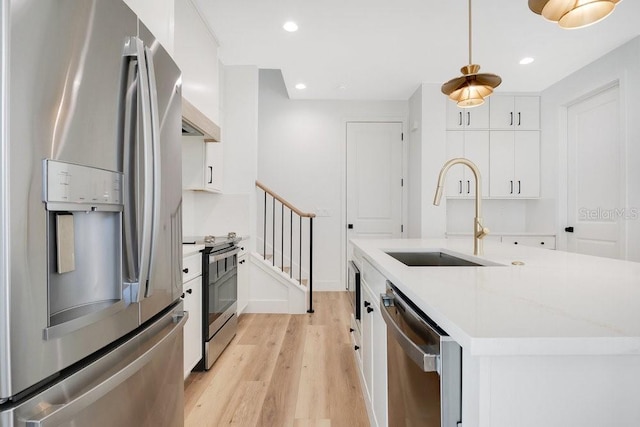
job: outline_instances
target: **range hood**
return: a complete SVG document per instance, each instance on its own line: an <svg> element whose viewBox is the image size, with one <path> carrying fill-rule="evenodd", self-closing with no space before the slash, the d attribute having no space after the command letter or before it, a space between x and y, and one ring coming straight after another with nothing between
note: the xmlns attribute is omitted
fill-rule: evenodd
<svg viewBox="0 0 640 427"><path fill-rule="evenodd" d="M185 99L183 97L182 102L182 136L193 136L204 137L204 142L220 142L220 127L217 125L207 117L199 110Z"/></svg>

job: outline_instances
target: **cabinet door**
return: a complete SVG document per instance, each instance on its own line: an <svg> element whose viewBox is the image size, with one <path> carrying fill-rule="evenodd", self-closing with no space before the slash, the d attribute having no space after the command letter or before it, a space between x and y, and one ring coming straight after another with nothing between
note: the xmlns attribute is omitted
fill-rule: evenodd
<svg viewBox="0 0 640 427"><path fill-rule="evenodd" d="M477 166L480 171L482 182L482 193L483 197L489 197L489 167L490 163L489 158L489 131L466 131L464 137L464 157L472 161ZM464 196L475 197L475 177L470 169L464 166L463 183L462 189Z"/></svg>
<svg viewBox="0 0 640 427"><path fill-rule="evenodd" d="M515 97L514 102L514 130L538 130L540 127L540 104L539 97L527 96Z"/></svg>
<svg viewBox="0 0 640 427"><path fill-rule="evenodd" d="M496 131L490 133L490 197L514 197L514 132L508 131Z"/></svg>
<svg viewBox="0 0 640 427"><path fill-rule="evenodd" d="M379 302L380 298L376 297L376 302L373 306L373 310L370 314L372 320L373 342L372 341L373 353L373 393L372 404L378 427L386 427L388 424L387 414L388 400L387 394L388 390L387 383L387 329L386 324L380 312ZM371 295L372 299L376 295Z"/></svg>
<svg viewBox="0 0 640 427"><path fill-rule="evenodd" d="M464 125L466 129L489 129L490 103L489 99L487 99L484 104L476 107L464 109L463 116Z"/></svg>
<svg viewBox="0 0 640 427"><path fill-rule="evenodd" d="M186 378L202 357L202 348L203 344L202 333L202 275L183 284L184 300L184 310L190 314L184 328L184 378Z"/></svg>
<svg viewBox="0 0 640 427"><path fill-rule="evenodd" d="M242 312L248 304L249 294L249 271L248 256L246 253L238 257L237 279L237 283L238 301L237 300L238 313Z"/></svg>
<svg viewBox="0 0 640 427"><path fill-rule="evenodd" d="M202 190L204 187L204 175L205 149L203 141L201 138L191 137L182 137L182 177L183 189L188 190Z"/></svg>
<svg viewBox="0 0 640 427"><path fill-rule="evenodd" d="M218 142L205 144L206 159L205 168L205 189L214 192L222 192L223 184L223 144Z"/></svg>
<svg viewBox="0 0 640 427"><path fill-rule="evenodd" d="M490 112L489 101L480 106L471 108L459 108L455 103L448 101L447 106L447 129L453 130L468 129L489 129L489 114Z"/></svg>
<svg viewBox="0 0 640 427"><path fill-rule="evenodd" d="M538 131L526 131L522 132L514 132L514 196L524 198L534 198L540 196L540 139Z"/></svg>
<svg viewBox="0 0 640 427"><path fill-rule="evenodd" d="M364 397L370 402L372 402L373 384L373 320L371 315L367 312L367 308L371 308L374 303L368 291L368 286L363 279L361 282L361 290L362 294L361 301L361 316L362 338L362 369L365 382L366 394Z"/></svg>
<svg viewBox="0 0 640 427"><path fill-rule="evenodd" d="M498 95L492 95L490 103L490 129L513 129L516 117L514 117L514 96Z"/></svg>
<svg viewBox="0 0 640 427"><path fill-rule="evenodd" d="M454 165L447 173L445 185L445 196L449 198L462 197L463 195L463 190L464 170L465 166L461 165ZM448 131L446 134L447 141L446 142L447 160L454 158L464 157L464 144L465 132L461 131Z"/></svg>
<svg viewBox="0 0 640 427"><path fill-rule="evenodd" d="M447 112L446 123L446 128L453 130L460 130L464 128L464 124L463 109L459 108L454 102L447 100L447 104L446 108Z"/></svg>

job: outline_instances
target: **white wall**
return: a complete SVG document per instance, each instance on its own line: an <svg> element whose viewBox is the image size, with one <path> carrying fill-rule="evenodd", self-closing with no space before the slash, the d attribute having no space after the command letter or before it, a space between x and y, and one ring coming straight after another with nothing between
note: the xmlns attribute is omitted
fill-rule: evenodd
<svg viewBox="0 0 640 427"><path fill-rule="evenodd" d="M422 86L419 86L409 100L409 114L407 136L407 140L408 144L407 149L407 177L408 213L407 217L408 221L406 230L408 238L418 238L422 237L422 179Z"/></svg>
<svg viewBox="0 0 640 427"><path fill-rule="evenodd" d="M567 197L567 141L566 137L567 107L577 100L617 80L620 85L621 138L627 152L626 163L620 166L627 171L627 208L640 208L640 118L640 36L625 44L543 91L541 99L542 119L542 156L543 168L541 190L546 199L552 199L529 209L527 216L531 218L548 218L555 221L561 249L566 247L566 237L563 230L567 223L566 201ZM627 259L640 262L640 220L627 220Z"/></svg>
<svg viewBox="0 0 640 427"><path fill-rule="evenodd" d="M320 101L289 100L280 70L260 70L258 179L304 211L326 210L329 216L317 217L314 221L314 290L343 290L344 271L345 217L345 198L346 120L406 120L408 112L408 103L404 101Z"/></svg>
<svg viewBox="0 0 640 427"><path fill-rule="evenodd" d="M440 84L422 84L422 174L421 205L422 227L421 237L430 238L443 238L446 230L446 221L447 203L444 199L440 206L433 206L433 198L437 184L438 173L446 161L446 107L447 97L443 95L440 89Z"/></svg>

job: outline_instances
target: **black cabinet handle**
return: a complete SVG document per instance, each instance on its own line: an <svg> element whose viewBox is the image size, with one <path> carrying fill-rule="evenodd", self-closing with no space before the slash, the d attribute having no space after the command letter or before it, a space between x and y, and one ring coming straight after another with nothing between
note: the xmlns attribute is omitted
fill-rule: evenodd
<svg viewBox="0 0 640 427"><path fill-rule="evenodd" d="M514 122L514 117L513 112L510 112L510 126L513 126Z"/></svg>
<svg viewBox="0 0 640 427"><path fill-rule="evenodd" d="M564 230L566 231L564 232L573 233L574 231L574 227L572 226L568 227L567 226Z"/></svg>
<svg viewBox="0 0 640 427"><path fill-rule="evenodd" d="M510 194L513 194L514 189L513 188L513 181L510 181Z"/></svg>
<svg viewBox="0 0 640 427"><path fill-rule="evenodd" d="M366 301L364 301L364 307L368 307L372 304L370 302Z"/></svg>
<svg viewBox="0 0 640 427"><path fill-rule="evenodd" d="M186 292L186 293L191 294L192 294L193 290L192 289L188 289Z"/></svg>
<svg viewBox="0 0 640 427"><path fill-rule="evenodd" d="M355 351L357 351L361 348L359 346L355 345L354 348Z"/></svg>
<svg viewBox="0 0 640 427"><path fill-rule="evenodd" d="M539 244L543 245L546 243L543 241Z"/></svg>
<svg viewBox="0 0 640 427"><path fill-rule="evenodd" d="M459 126L462 126L463 122L462 124L462 112L459 112Z"/></svg>
<svg viewBox="0 0 640 427"><path fill-rule="evenodd" d="M208 166L210 173L210 180L209 178L208 184L212 184L213 178L213 166Z"/></svg>
<svg viewBox="0 0 640 427"><path fill-rule="evenodd" d="M521 182L519 179L518 184L518 194L521 194Z"/></svg>
<svg viewBox="0 0 640 427"><path fill-rule="evenodd" d="M353 224L348 224L347 227L349 229L353 229L354 228Z"/></svg>
<svg viewBox="0 0 640 427"><path fill-rule="evenodd" d="M371 307L367 307L367 313L370 313L374 311L375 310Z"/></svg>
<svg viewBox="0 0 640 427"><path fill-rule="evenodd" d="M470 124L470 112L467 111L467 126L471 125Z"/></svg>
<svg viewBox="0 0 640 427"><path fill-rule="evenodd" d="M521 112L518 112L518 126L522 125L521 124Z"/></svg>
<svg viewBox="0 0 640 427"><path fill-rule="evenodd" d="M462 180L459 180L459 194L462 194L463 193L462 186Z"/></svg>
<svg viewBox="0 0 640 427"><path fill-rule="evenodd" d="M470 194L470 180L467 180L467 194Z"/></svg>
<svg viewBox="0 0 640 427"><path fill-rule="evenodd" d="M516 245L518 245L518 242L516 241L513 243Z"/></svg>
<svg viewBox="0 0 640 427"><path fill-rule="evenodd" d="M181 271L184 271L182 272L186 274L190 271L189 270L188 268L185 268Z"/></svg>

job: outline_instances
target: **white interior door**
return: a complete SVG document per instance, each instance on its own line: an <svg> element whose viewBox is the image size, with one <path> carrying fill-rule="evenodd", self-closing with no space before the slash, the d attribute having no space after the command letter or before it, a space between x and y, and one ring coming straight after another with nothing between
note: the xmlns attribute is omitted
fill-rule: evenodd
<svg viewBox="0 0 640 427"><path fill-rule="evenodd" d="M614 258L625 258L624 218L625 170L623 166L623 147L620 136L619 97L619 87L615 86L569 107L568 112L568 226L574 229L567 234L567 246L569 251Z"/></svg>
<svg viewBox="0 0 640 427"><path fill-rule="evenodd" d="M377 123L349 122L347 126L347 221L348 227L347 238L398 238L402 236L402 123L392 122Z"/></svg>

